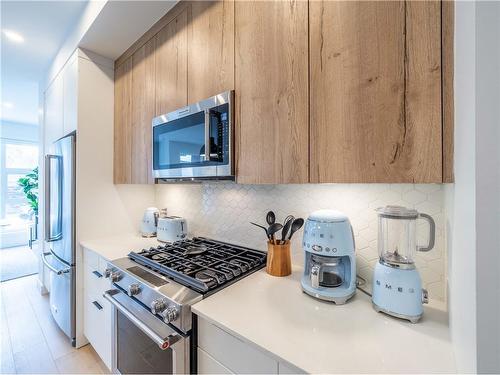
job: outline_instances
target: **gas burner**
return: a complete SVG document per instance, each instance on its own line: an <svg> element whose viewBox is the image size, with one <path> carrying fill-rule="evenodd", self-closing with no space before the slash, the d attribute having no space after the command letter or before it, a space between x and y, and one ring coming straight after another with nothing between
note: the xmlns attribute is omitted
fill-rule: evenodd
<svg viewBox="0 0 500 375"><path fill-rule="evenodd" d="M204 271L200 271L195 274L195 278L203 282L207 282L213 280L215 274L213 271L207 270L202 270Z"/></svg>
<svg viewBox="0 0 500 375"><path fill-rule="evenodd" d="M186 247L184 254L185 255L196 255L204 253L209 249L206 246L202 245L190 245Z"/></svg>
<svg viewBox="0 0 500 375"><path fill-rule="evenodd" d="M138 253L132 251L128 257L140 265L145 266L153 271L170 278L201 293L210 293L231 283L248 274L265 266L266 260L266 253L259 251L199 237L195 238L145 249Z"/></svg>

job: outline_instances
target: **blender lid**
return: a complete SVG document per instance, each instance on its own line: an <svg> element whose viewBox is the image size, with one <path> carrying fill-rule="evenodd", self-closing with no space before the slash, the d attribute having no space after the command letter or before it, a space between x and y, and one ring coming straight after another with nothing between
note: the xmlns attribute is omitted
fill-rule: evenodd
<svg viewBox="0 0 500 375"><path fill-rule="evenodd" d="M335 210L323 209L322 210L318 210L313 212L309 215L308 220L312 221L323 222L344 222L348 220L348 217L343 212Z"/></svg>
<svg viewBox="0 0 500 375"><path fill-rule="evenodd" d="M376 211L379 216L387 218L392 218L399 219L397 218L408 219L415 219L419 216L418 211L401 206L391 205L387 205L389 206L381 207L377 208Z"/></svg>

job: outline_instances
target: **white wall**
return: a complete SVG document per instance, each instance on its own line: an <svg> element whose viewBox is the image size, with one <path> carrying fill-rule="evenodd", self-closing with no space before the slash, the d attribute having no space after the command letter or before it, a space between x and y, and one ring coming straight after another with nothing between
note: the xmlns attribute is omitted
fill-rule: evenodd
<svg viewBox="0 0 500 375"><path fill-rule="evenodd" d="M78 241L126 233L138 232L144 209L154 204L155 196L155 190L153 185L113 185L113 156L114 130L113 126L114 110L114 77L113 62L87 51L80 51L79 64L78 91L77 164L77 225Z"/></svg>
<svg viewBox="0 0 500 375"><path fill-rule="evenodd" d="M476 366L476 308L475 255L476 251L475 210L475 54L475 29L474 2L463 2L457 1L455 11L455 78L454 82L455 92L455 118L454 165L455 185L449 187L448 194L452 196L447 200L451 205L447 210L453 212L453 216L449 215L451 222L449 226L453 229L449 237L449 302L451 334L455 349L455 355L459 372L475 372Z"/></svg>
<svg viewBox="0 0 500 375"><path fill-rule="evenodd" d="M479 373L500 373L500 2L478 1L476 5L476 148L476 243L477 259L476 263L477 285L477 369Z"/></svg>
<svg viewBox="0 0 500 375"><path fill-rule="evenodd" d="M500 166L499 162L500 94L500 31L500 2L460 2L455 3L455 160L455 184L446 187L446 204L449 221L446 225L450 228L448 241L449 257L449 300L451 333L459 372L500 372L500 258L499 254L500 210Z"/></svg>

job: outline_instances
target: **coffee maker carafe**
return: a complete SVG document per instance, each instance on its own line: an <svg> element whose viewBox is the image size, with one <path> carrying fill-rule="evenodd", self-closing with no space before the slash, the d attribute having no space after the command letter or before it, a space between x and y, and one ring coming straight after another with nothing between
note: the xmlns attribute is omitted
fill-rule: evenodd
<svg viewBox="0 0 500 375"><path fill-rule="evenodd" d="M356 268L354 239L351 225L347 216L339 211L329 210L319 210L311 214L306 221L303 239L303 249L305 253L305 264L301 284L304 292L316 298L333 302L337 304L343 304L356 293Z"/></svg>
<svg viewBox="0 0 500 375"><path fill-rule="evenodd" d="M374 269L372 301L375 310L397 317L405 319L415 323L420 319L423 313L423 304L428 302L427 291L423 289L419 273L414 262L416 251L428 251L433 248L435 239L435 222L429 215L420 213L415 210L399 206L387 206L377 209L378 217L378 246L379 260ZM427 246L417 246L417 221L420 217L429 223L429 240Z"/></svg>

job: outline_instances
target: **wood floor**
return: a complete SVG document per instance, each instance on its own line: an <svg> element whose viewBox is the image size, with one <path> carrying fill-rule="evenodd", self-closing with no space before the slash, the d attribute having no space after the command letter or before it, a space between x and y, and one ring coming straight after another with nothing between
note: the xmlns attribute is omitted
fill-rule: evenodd
<svg viewBox="0 0 500 375"><path fill-rule="evenodd" d="M0 348L1 356L0 361L2 374L17 373L43 373L58 374L79 373L96 374L109 373L107 368L90 345L77 349L73 348L68 339L62 332L52 318L50 312L48 295L42 297L36 287L37 276L34 275L0 283Z"/></svg>

